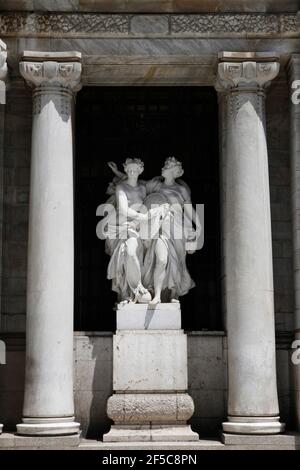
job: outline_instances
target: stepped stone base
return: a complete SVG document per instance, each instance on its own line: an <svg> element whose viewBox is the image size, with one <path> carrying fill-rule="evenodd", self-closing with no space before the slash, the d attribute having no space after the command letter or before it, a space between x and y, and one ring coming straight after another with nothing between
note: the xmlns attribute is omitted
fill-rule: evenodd
<svg viewBox="0 0 300 470"><path fill-rule="evenodd" d="M103 436L103 442L141 442L150 441L154 442L195 441L199 440L198 434L192 431L190 426L185 424L181 425L153 425L113 425L108 433Z"/></svg>

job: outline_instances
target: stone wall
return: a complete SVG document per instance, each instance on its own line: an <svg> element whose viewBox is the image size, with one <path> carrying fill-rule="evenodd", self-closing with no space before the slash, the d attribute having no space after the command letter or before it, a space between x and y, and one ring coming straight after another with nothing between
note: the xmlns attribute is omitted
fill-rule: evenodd
<svg viewBox="0 0 300 470"><path fill-rule="evenodd" d="M269 157L269 170L272 228L273 254L274 286L275 315L276 327L277 331L292 331L294 319L293 276L292 241L290 179L289 124L289 105L288 86L282 73L282 79L274 82L269 90L266 103L267 134Z"/></svg>
<svg viewBox="0 0 300 470"><path fill-rule="evenodd" d="M260 12L297 11L298 4L296 0L262 0L254 2L253 0L228 0L224 3L219 0L204 0L200 1L190 0L122 0L8 0L0 0L0 9L4 10L55 11L75 11L84 12L89 11L112 12L169 12L213 12L219 11L232 12Z"/></svg>
<svg viewBox="0 0 300 470"><path fill-rule="evenodd" d="M193 397L195 405L195 413L191 421L192 427L203 436L216 435L226 415L227 391L227 339L222 332L197 332L188 334L188 373L189 393ZM74 347L74 387L76 419L80 422L83 433L89 437L99 437L109 429L110 421L106 415L106 401L112 392L112 333L84 334L77 332L75 336ZM0 417L7 430L14 430L16 424L21 422L24 383L25 349L24 335L4 335L7 347L7 365L0 365ZM279 338L277 354L278 388L281 419L290 426L290 403L288 353L289 343L283 338Z"/></svg>
<svg viewBox="0 0 300 470"><path fill-rule="evenodd" d="M28 226L28 207L30 164L31 118L32 99L30 90L21 84L20 87L14 85L7 94L7 102L5 112L5 139L4 162L4 215L3 238L2 279L2 298L1 331L25 331L26 291L27 250Z"/></svg>

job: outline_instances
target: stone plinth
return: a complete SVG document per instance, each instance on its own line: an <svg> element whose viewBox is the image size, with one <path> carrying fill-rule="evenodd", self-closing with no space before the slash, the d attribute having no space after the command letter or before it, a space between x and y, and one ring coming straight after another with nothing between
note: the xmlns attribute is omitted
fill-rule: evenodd
<svg viewBox="0 0 300 470"><path fill-rule="evenodd" d="M177 330L181 328L181 312L179 303L170 303L166 304L158 304L154 306L147 304L129 304L121 306L117 309L117 330Z"/></svg>
<svg viewBox="0 0 300 470"><path fill-rule="evenodd" d="M114 336L113 353L114 366L113 367L113 382L114 390L119 390L148 392L157 390L172 391L183 391L187 389L187 339L182 330L155 330L150 331L134 330L121 330Z"/></svg>
<svg viewBox="0 0 300 470"><path fill-rule="evenodd" d="M187 338L180 326L181 321L180 304L160 304L153 311L149 305L129 305L117 308L117 331L114 336L113 347L113 386L114 394L109 398L107 406L107 414L115 423L108 434L104 435L103 441L108 442L156 441L192 441L200 438L196 435L185 422L193 416L194 406L192 398L186 393L188 385L187 376ZM162 329L163 325L169 329Z"/></svg>

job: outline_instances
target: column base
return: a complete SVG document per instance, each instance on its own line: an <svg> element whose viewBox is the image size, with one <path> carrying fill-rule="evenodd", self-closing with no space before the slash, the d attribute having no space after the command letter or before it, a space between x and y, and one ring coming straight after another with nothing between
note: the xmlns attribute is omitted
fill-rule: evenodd
<svg viewBox="0 0 300 470"><path fill-rule="evenodd" d="M199 435L195 432L192 431L190 426L185 424L181 425L157 425L149 424L147 425L113 425L108 433L103 436L103 442L165 442L188 441L199 441Z"/></svg>
<svg viewBox="0 0 300 470"><path fill-rule="evenodd" d="M29 436L62 436L67 435L78 434L80 430L80 423L74 422L74 417L69 418L23 418L23 423L17 425L17 434Z"/></svg>
<svg viewBox="0 0 300 470"><path fill-rule="evenodd" d="M225 433L236 434L277 434L281 433L285 431L285 424L279 422L279 416L269 417L232 417L228 416L228 421L222 424L223 430Z"/></svg>

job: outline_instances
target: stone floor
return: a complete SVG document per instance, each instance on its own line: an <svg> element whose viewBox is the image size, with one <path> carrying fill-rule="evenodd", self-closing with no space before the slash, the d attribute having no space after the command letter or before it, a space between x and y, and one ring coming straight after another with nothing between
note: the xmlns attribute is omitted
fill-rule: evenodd
<svg viewBox="0 0 300 470"><path fill-rule="evenodd" d="M98 450L102 451L125 450L226 450L300 450L300 433L287 433L283 435L263 436L254 435L250 436L223 434L219 438L202 439L192 442L154 442L103 443L101 440L86 439L75 436L47 437L28 437L18 436L12 433L4 433L0 435L0 450L47 449L57 450L61 449L68 450Z"/></svg>

